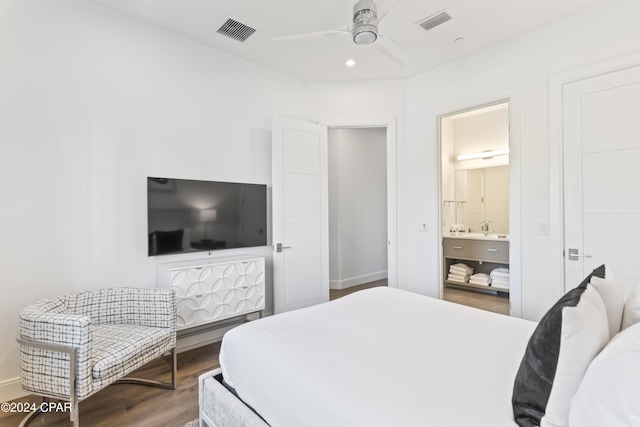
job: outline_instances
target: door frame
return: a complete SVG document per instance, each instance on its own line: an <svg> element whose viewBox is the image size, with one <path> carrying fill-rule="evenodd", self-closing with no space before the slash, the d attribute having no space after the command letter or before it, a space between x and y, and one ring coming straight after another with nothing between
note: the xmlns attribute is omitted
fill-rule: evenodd
<svg viewBox="0 0 640 427"><path fill-rule="evenodd" d="M499 91L493 92L461 101L451 103L447 108L443 108L441 113L436 116L436 127L438 182L437 231L439 245L438 243L439 298L443 299L444 287L443 239L442 226L442 165L441 120L446 117L509 101L509 167L509 183L510 187L509 202L509 247L510 291L509 296L510 316L517 317L523 317L522 291L522 222L521 199L521 120L522 90L520 86L515 86Z"/></svg>
<svg viewBox="0 0 640 427"><path fill-rule="evenodd" d="M398 268L397 219L397 130L396 117L377 117L361 118L355 117L351 118L347 117L341 118L326 118L322 120L318 120L318 123L331 128L376 128L383 127L387 129L386 145L387 161L387 238L388 242L387 251L388 286L393 287L398 287Z"/></svg>
<svg viewBox="0 0 640 427"><path fill-rule="evenodd" d="M550 151L549 155L550 167L550 212L556 212L557 216L554 220L560 232L558 244L562 254L560 265L560 270L563 294L568 291L566 278L565 255L565 232L564 221L565 217L564 194L564 108L563 95L565 86L580 81L634 67L640 66L640 53L635 53L603 61L549 77L549 131Z"/></svg>

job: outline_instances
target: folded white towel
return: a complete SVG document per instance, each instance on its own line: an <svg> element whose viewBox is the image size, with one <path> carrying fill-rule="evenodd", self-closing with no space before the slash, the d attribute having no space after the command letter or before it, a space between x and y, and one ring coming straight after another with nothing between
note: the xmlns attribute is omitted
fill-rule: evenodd
<svg viewBox="0 0 640 427"><path fill-rule="evenodd" d="M489 275L493 278L501 277L508 278L510 277L509 269L505 268L495 268Z"/></svg>
<svg viewBox="0 0 640 427"><path fill-rule="evenodd" d="M495 282L491 284L491 287L495 289L500 289L509 290L510 288L508 284L507 285L501 284L496 284Z"/></svg>
<svg viewBox="0 0 640 427"><path fill-rule="evenodd" d="M471 267L466 264L462 263L455 263L457 264L452 264L451 267L455 267L467 269L472 269Z"/></svg>
<svg viewBox="0 0 640 427"><path fill-rule="evenodd" d="M489 286L489 283L482 281L470 279L469 282L471 284L481 286Z"/></svg>
<svg viewBox="0 0 640 427"><path fill-rule="evenodd" d="M467 275L471 275L473 272L473 268L470 267L464 264L457 264L451 265L449 271L453 273L461 273Z"/></svg>
<svg viewBox="0 0 640 427"><path fill-rule="evenodd" d="M459 275L468 277L472 274L464 271L451 269L449 272L449 274L452 274Z"/></svg>
<svg viewBox="0 0 640 427"><path fill-rule="evenodd" d="M509 288L510 286L510 284L508 280L498 279L493 279L492 282L491 286L496 287Z"/></svg>
<svg viewBox="0 0 640 427"><path fill-rule="evenodd" d="M449 274L447 278L447 280L455 282L463 283L467 283L468 279L468 276L460 275Z"/></svg>
<svg viewBox="0 0 640 427"><path fill-rule="evenodd" d="M477 279L484 280L490 280L490 275L489 275L485 273L476 273L471 276Z"/></svg>
<svg viewBox="0 0 640 427"><path fill-rule="evenodd" d="M492 280L488 275L482 273L478 273L473 275L469 278L470 282L475 282L476 284L480 284L487 285L491 284Z"/></svg>

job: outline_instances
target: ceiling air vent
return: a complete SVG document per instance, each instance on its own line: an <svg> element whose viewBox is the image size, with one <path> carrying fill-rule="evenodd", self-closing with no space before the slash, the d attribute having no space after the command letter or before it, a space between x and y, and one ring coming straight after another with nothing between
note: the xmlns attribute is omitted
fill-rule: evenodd
<svg viewBox="0 0 640 427"><path fill-rule="evenodd" d="M233 19L229 18L218 28L217 33L231 38L238 41L243 42L247 40L247 39L257 30L253 28L237 21Z"/></svg>
<svg viewBox="0 0 640 427"><path fill-rule="evenodd" d="M423 20L418 23L423 29L427 31L452 19L452 18L446 11L441 11Z"/></svg>

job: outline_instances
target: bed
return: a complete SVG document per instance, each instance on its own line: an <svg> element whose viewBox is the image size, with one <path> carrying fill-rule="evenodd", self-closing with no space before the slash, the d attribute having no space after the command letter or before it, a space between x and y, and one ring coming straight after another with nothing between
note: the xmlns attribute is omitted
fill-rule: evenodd
<svg viewBox="0 0 640 427"><path fill-rule="evenodd" d="M404 425L515 427L511 405L513 381L529 337L536 323L467 307L387 287L381 287L354 293L332 302L267 318L241 326L225 334L220 353L221 370L212 372L209 381L215 381L215 376L221 373L226 385L271 426L377 426ZM207 425L221 427L206 412L201 411L201 418Z"/></svg>
<svg viewBox="0 0 640 427"><path fill-rule="evenodd" d="M200 426L221 427L270 427L382 426L475 427L570 426L590 427L640 425L640 316L640 284L625 304L621 289L608 279L603 279L587 277L584 282L561 298L538 323L484 311L392 288L382 287L357 292L331 302L250 322L225 333L220 352L220 367L199 377Z"/></svg>

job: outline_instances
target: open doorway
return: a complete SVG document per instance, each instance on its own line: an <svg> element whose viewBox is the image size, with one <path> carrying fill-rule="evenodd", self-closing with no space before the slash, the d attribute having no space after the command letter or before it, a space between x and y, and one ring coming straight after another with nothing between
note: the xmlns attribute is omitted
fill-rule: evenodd
<svg viewBox="0 0 640 427"><path fill-rule="evenodd" d="M329 227L329 260L331 298L334 299L356 290L376 286L386 286L388 277L388 252L389 244L388 227L389 221L388 214L387 127L330 127L328 133Z"/></svg>
<svg viewBox="0 0 640 427"><path fill-rule="evenodd" d="M509 226L510 220L509 101L501 101L440 117L441 169L441 192L440 209L442 245L442 297L447 300L505 314L510 314Z"/></svg>

